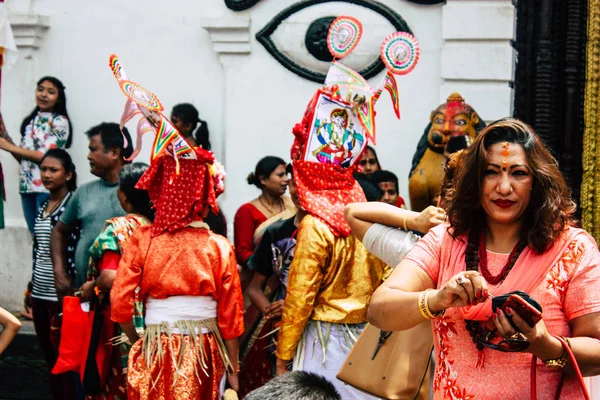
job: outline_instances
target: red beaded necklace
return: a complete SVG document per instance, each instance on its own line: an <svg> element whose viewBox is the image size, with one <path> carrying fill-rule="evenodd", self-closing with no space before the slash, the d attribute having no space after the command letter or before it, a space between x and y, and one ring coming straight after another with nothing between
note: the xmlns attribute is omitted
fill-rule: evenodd
<svg viewBox="0 0 600 400"><path fill-rule="evenodd" d="M486 242L484 233L480 237L478 253L478 264L480 272L487 282L493 285L496 285L504 281L516 262L521 252L525 248L526 244L519 240L515 245L508 258L507 262L497 276L492 275L488 268Z"/></svg>

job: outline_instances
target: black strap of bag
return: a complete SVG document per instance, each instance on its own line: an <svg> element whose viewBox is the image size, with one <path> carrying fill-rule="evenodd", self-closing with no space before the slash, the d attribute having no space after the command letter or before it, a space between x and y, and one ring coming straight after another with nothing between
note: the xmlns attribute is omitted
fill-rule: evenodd
<svg viewBox="0 0 600 400"><path fill-rule="evenodd" d="M96 358L96 353L100 340L104 319L103 311L106 309L109 302L109 295L105 294L100 302L96 296L94 296L93 306L95 310L92 328L90 344L88 349L86 363L84 372L83 383L84 391L86 395L94 395L101 394L103 390L102 384Z"/></svg>

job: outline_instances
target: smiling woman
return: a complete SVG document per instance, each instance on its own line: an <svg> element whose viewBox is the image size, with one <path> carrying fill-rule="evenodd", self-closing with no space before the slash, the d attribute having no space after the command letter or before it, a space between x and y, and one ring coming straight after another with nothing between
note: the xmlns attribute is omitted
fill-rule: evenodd
<svg viewBox="0 0 600 400"><path fill-rule="evenodd" d="M584 376L600 375L600 294L597 290L600 280L600 254L594 240L584 231L574 227L575 205L556 161L531 127L518 120L504 119L491 124L482 131L461 158L463 162L455 177L455 190L449 194L447 211L450 223L436 226L421 240L396 268L390 277L373 295L369 309L369 321L383 330L406 330L428 319L433 320L436 366L433 385L436 398L527 398L533 389L523 383L523 377L530 374L532 355L542 360L546 366L538 374L537 395L541 398L581 399L581 381L575 372L575 364L566 357L572 352ZM502 297L512 298L510 305L499 302ZM394 318L398 309L403 309L403 319ZM538 302L544 314L531 309Z"/></svg>
<svg viewBox="0 0 600 400"><path fill-rule="evenodd" d="M19 188L22 199L23 212L29 229L33 234L33 227L37 210L48 197L48 192L44 187L40 178L39 163L46 151L53 148L70 148L72 137L72 130L66 106L65 88L61 81L53 77L43 77L37 83L35 95L36 107L23 121L20 129L21 139L19 144L14 143L8 132L0 132L0 149L10 152L15 159L20 163L19 180Z"/></svg>

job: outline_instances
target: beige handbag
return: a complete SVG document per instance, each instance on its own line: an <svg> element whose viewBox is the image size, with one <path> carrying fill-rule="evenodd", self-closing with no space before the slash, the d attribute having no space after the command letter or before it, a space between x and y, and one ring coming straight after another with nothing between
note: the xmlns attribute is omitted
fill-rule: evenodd
<svg viewBox="0 0 600 400"><path fill-rule="evenodd" d="M427 400L429 392L429 372L430 358L433 345L432 327L429 320L407 331L386 332L368 324L352 349L337 375L338 379L358 389L383 398L392 400L403 399L412 399Z"/></svg>

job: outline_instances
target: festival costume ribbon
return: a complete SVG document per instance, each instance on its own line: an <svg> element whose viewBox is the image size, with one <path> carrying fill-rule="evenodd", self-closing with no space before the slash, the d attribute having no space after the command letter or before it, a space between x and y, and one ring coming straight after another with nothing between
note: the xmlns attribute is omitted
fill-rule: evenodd
<svg viewBox="0 0 600 400"><path fill-rule="evenodd" d="M356 46L362 34L362 24L355 18L341 15L331 24L327 39L328 49L334 58L326 77L324 86L315 93L305 110L302 122L295 125L292 131L295 137L291 150L294 172L301 207L327 224L335 235L345 237L351 233L343 215L344 206L351 202L366 201L363 191L353 177L354 166L369 142L376 143L375 105L384 89L390 93L396 116L400 117L397 83L393 74L405 74L414 68L418 59L418 42L411 34L397 32L388 36L384 41L380 50L382 59L389 70L376 90L371 87L366 79L351 68L334 59L347 56Z"/></svg>
<svg viewBox="0 0 600 400"><path fill-rule="evenodd" d="M127 99L120 122L121 129L135 117L140 118L137 125L137 136L134 152L128 160L135 158L141 150L143 136L149 132L156 133L152 148L150 166L137 183L136 188L147 190L157 213L152 225L152 237L182 228L199 219L208 206L215 214L219 212L216 199L224 190L224 180L226 175L221 164L216 161L213 153L200 147L193 148L163 113L164 108L161 102L154 94L138 84L128 79L123 67L116 55L110 55L109 64L114 75Z"/></svg>
<svg viewBox="0 0 600 400"><path fill-rule="evenodd" d="M121 117L120 126L122 130L124 125L135 117L140 117L137 127L137 134L135 147L132 156L127 160L130 161L138 155L141 149L143 135L151 131L157 132L152 149L152 161L162 155L173 141L178 140L178 149L177 154L172 154L178 166L178 156L186 155L190 158L196 158L192 147L163 114L164 108L157 96L140 85L128 79L122 64L117 55L111 55L109 59L109 65L122 91L128 99ZM179 166L175 172L179 174Z"/></svg>

